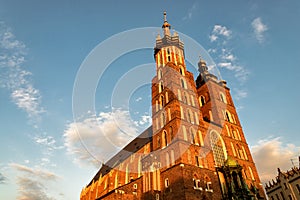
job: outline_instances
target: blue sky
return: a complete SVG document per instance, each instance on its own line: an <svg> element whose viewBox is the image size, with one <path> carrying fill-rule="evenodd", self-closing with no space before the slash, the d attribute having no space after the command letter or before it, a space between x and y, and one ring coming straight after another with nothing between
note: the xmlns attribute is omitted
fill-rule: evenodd
<svg viewBox="0 0 300 200"><path fill-rule="evenodd" d="M99 79L93 94L95 102L90 108L78 113L73 113L80 105L74 103L74 86L89 55L105 41L111 42L111 36L134 28L157 27L158 33L162 24L162 13L166 9L168 20L173 29L190 37L200 44L208 52L220 71L222 78L228 82L247 140L252 152L262 179L267 180L276 176L276 168L280 167L285 170L292 166L292 161L296 166L300 148L298 125L299 121L298 115L300 98L299 88L300 68L300 28L297 21L300 17L300 2L296 0L252 1L153 1L149 2L131 1L46 1L30 0L26 1L0 0L0 119L1 123L0 144L0 199L79 199L80 189L88 183L99 167L101 162L107 160L114 152L149 125L151 92L149 82L154 75L153 52L149 47L130 51L118 56L106 69ZM129 74L139 69L145 70L143 76L137 76L129 82L133 84L142 79L149 84L142 84L131 93L122 98L114 94ZM154 47L156 33L151 37L141 34L135 38L152 42ZM125 37L118 44L120 49L136 42ZM188 68L196 76L195 63L189 63ZM114 49L107 48L107 52L114 52ZM91 80L92 74L85 81ZM86 94L82 91L80 98ZM186 55L192 52L185 51Z"/></svg>

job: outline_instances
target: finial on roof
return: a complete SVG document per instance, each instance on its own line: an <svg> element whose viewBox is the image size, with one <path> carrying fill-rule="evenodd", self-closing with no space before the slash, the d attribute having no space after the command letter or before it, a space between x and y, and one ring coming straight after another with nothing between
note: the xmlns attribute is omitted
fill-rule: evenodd
<svg viewBox="0 0 300 200"><path fill-rule="evenodd" d="M164 11L164 22L167 22L166 13L166 11Z"/></svg>
<svg viewBox="0 0 300 200"><path fill-rule="evenodd" d="M170 35L170 31L171 25L167 22L166 15L166 11L164 11L164 22L162 26L164 32L164 36L168 35L169 37Z"/></svg>

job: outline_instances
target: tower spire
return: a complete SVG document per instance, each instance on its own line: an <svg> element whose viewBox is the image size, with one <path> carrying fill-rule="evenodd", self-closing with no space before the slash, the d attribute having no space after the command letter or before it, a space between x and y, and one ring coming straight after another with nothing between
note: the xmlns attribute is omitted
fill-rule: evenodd
<svg viewBox="0 0 300 200"><path fill-rule="evenodd" d="M164 36L170 36L170 31L171 25L167 22L166 11L164 11L164 22L162 26L162 27L164 31Z"/></svg>
<svg viewBox="0 0 300 200"><path fill-rule="evenodd" d="M164 11L164 22L167 22L166 13L166 11Z"/></svg>

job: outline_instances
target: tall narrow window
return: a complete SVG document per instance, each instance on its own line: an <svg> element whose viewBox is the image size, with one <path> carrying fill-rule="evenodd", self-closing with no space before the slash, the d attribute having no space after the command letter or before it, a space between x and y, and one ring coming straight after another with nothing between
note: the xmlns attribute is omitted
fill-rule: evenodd
<svg viewBox="0 0 300 200"><path fill-rule="evenodd" d="M229 129L227 125L225 125L226 127L227 132L227 136L231 137L229 136L231 136Z"/></svg>
<svg viewBox="0 0 300 200"><path fill-rule="evenodd" d="M197 112L193 113L195 114L195 122L198 126L199 125L199 121L198 114Z"/></svg>
<svg viewBox="0 0 300 200"><path fill-rule="evenodd" d="M210 109L209 112L210 121L214 121L213 117L212 112Z"/></svg>
<svg viewBox="0 0 300 200"><path fill-rule="evenodd" d="M234 114L231 114L232 121L235 125L236 124L236 120Z"/></svg>
<svg viewBox="0 0 300 200"><path fill-rule="evenodd" d="M157 147L159 148L161 145L160 137L158 135L157 140Z"/></svg>
<svg viewBox="0 0 300 200"><path fill-rule="evenodd" d="M248 157L245 149L243 145L242 148L244 155L245 159L248 160Z"/></svg>
<svg viewBox="0 0 300 200"><path fill-rule="evenodd" d="M163 145L164 147L167 146L168 142L167 139L167 135L166 131L163 131Z"/></svg>
<svg viewBox="0 0 300 200"><path fill-rule="evenodd" d="M180 64L179 68L180 74L184 76L186 74L184 73L184 69Z"/></svg>
<svg viewBox="0 0 300 200"><path fill-rule="evenodd" d="M248 167L252 180L255 180L253 173L253 172L250 166Z"/></svg>
<svg viewBox="0 0 300 200"><path fill-rule="evenodd" d="M205 104L205 100L204 96L201 95L199 100L200 106L201 107Z"/></svg>
<svg viewBox="0 0 300 200"><path fill-rule="evenodd" d="M181 96L181 92L179 88L178 91L178 100L181 101L182 100Z"/></svg>
<svg viewBox="0 0 300 200"><path fill-rule="evenodd" d="M236 130L238 138L241 142L241 136L238 129Z"/></svg>
<svg viewBox="0 0 300 200"><path fill-rule="evenodd" d="M225 111L225 115L226 119L228 122L232 122L230 114L228 111Z"/></svg>
<svg viewBox="0 0 300 200"><path fill-rule="evenodd" d="M191 122L191 113L189 109L187 111L187 118L188 122Z"/></svg>
<svg viewBox="0 0 300 200"><path fill-rule="evenodd" d="M191 126L190 131L191 139L191 143L196 144L198 144L196 135L195 131Z"/></svg>
<svg viewBox="0 0 300 200"><path fill-rule="evenodd" d="M173 133L173 129L171 125L169 129L170 139L170 143L171 143L174 137Z"/></svg>
<svg viewBox="0 0 300 200"><path fill-rule="evenodd" d="M169 107L168 110L168 121L171 121L171 112Z"/></svg>
<svg viewBox="0 0 300 200"><path fill-rule="evenodd" d="M180 68L179 71L180 69L180 74L183 75L183 72L181 66Z"/></svg>
<svg viewBox="0 0 300 200"><path fill-rule="evenodd" d="M165 93L166 99L166 105L169 101L168 94L168 92Z"/></svg>
<svg viewBox="0 0 300 200"><path fill-rule="evenodd" d="M220 93L220 100L225 103L227 103L226 97L221 91Z"/></svg>
<svg viewBox="0 0 300 200"><path fill-rule="evenodd" d="M161 83L160 81L158 85L159 93L161 93L162 92L164 88L162 80Z"/></svg>
<svg viewBox="0 0 300 200"><path fill-rule="evenodd" d="M194 98L192 94L191 96L191 102L192 106L195 106Z"/></svg>
<svg viewBox="0 0 300 200"><path fill-rule="evenodd" d="M161 115L161 127L165 126L166 124L166 117L164 111Z"/></svg>
<svg viewBox="0 0 300 200"><path fill-rule="evenodd" d="M234 157L236 157L236 151L232 142L231 141L231 146Z"/></svg>
<svg viewBox="0 0 300 200"><path fill-rule="evenodd" d="M158 80L160 80L162 76L162 72L160 68L158 71Z"/></svg>
<svg viewBox="0 0 300 200"><path fill-rule="evenodd" d="M186 85L184 79L181 78L180 80L181 82L181 87L186 89Z"/></svg>
<svg viewBox="0 0 300 200"><path fill-rule="evenodd" d="M200 167L198 166L200 166L199 160L199 157L197 156L195 156L195 160L196 166Z"/></svg>
<svg viewBox="0 0 300 200"><path fill-rule="evenodd" d="M125 178L125 183L126 185L129 181L129 167L127 163L126 167Z"/></svg>
<svg viewBox="0 0 300 200"><path fill-rule="evenodd" d="M184 140L187 141L188 141L187 132L186 131L186 127L184 126L182 126L183 134Z"/></svg>
<svg viewBox="0 0 300 200"><path fill-rule="evenodd" d="M119 183L117 182L119 182L118 179L118 171L115 176L115 181L114 188L117 188Z"/></svg>
<svg viewBox="0 0 300 200"><path fill-rule="evenodd" d="M169 186L169 179L167 177L165 180L165 188L168 188Z"/></svg>
<svg viewBox="0 0 300 200"><path fill-rule="evenodd" d="M164 96L161 95L160 98L161 107L165 106L164 105Z"/></svg>
<svg viewBox="0 0 300 200"><path fill-rule="evenodd" d="M141 159L141 156L139 156L138 163L138 177L142 176L141 175L142 167Z"/></svg>
<svg viewBox="0 0 300 200"><path fill-rule="evenodd" d="M180 106L181 119L184 119L184 114L182 106Z"/></svg>
<svg viewBox="0 0 300 200"><path fill-rule="evenodd" d="M198 131L198 135L200 143L200 146L204 146L204 143L201 131Z"/></svg>

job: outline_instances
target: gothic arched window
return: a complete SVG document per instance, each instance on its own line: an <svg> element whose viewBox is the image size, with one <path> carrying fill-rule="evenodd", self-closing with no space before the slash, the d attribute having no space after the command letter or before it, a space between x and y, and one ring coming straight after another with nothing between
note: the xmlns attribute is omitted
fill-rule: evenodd
<svg viewBox="0 0 300 200"><path fill-rule="evenodd" d="M216 166L222 166L227 158L226 149L224 142L220 134L213 130L213 131L210 132L210 142L212 149L215 162Z"/></svg>
<svg viewBox="0 0 300 200"><path fill-rule="evenodd" d="M226 97L221 91L220 93L220 100L225 103L227 103Z"/></svg>

